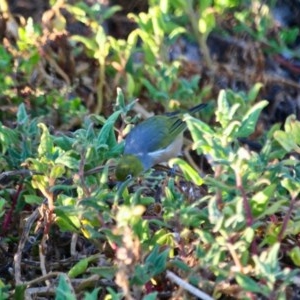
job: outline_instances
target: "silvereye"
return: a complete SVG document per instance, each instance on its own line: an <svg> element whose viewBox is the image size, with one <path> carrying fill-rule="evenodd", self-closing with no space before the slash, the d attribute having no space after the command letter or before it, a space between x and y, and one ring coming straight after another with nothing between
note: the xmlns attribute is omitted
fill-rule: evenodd
<svg viewBox="0 0 300 300"><path fill-rule="evenodd" d="M131 177L137 176L157 164L168 161L169 159L177 156L180 154L183 142L183 133L186 128L186 123L181 118L182 112L175 112L151 117L140 123L132 129L125 139L124 155L119 161L116 167L116 177L118 181L123 181ZM205 104L200 104L188 110L189 113L194 113L202 109L208 105Z"/></svg>

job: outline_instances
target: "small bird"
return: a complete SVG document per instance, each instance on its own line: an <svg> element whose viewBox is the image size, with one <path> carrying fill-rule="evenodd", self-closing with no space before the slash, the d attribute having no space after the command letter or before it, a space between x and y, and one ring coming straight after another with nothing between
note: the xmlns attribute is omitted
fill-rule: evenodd
<svg viewBox="0 0 300 300"><path fill-rule="evenodd" d="M163 115L153 116L140 123L131 130L125 139L124 155L119 161L116 167L116 172L115 172L117 180L124 181L129 178L135 177L151 168L153 166L160 163L165 162L172 158L177 156L180 154L183 142L183 133L186 128L186 123L181 118L182 114L185 112L194 113L199 111L207 106L207 104L200 104L186 111L182 112L180 111L169 113Z"/></svg>

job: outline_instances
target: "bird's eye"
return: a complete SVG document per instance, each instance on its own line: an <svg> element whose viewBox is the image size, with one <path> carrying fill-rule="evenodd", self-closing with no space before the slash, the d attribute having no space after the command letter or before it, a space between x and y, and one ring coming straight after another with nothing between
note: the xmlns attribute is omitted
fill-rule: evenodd
<svg viewBox="0 0 300 300"><path fill-rule="evenodd" d="M132 179L132 175L130 174L129 173L126 177L126 180L128 180Z"/></svg>

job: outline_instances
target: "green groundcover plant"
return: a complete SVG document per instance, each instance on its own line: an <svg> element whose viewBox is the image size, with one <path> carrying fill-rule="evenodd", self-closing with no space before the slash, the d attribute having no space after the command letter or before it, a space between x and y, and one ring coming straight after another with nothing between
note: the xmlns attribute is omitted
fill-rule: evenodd
<svg viewBox="0 0 300 300"><path fill-rule="evenodd" d="M89 36L65 34L66 18L56 6L53 31L67 38L71 56L77 63L84 56L84 62L91 60L97 71L91 78L84 77L68 80L63 68L53 62L43 42L45 36L41 26L28 19L24 27L18 26L15 44L6 41L0 47L0 183L1 261L8 262L0 270L0 299L28 299L38 297L61 299L154 299L161 297L220 299L227 297L242 299L292 299L299 289L300 250L298 241L300 232L299 209L300 176L299 172L300 124L295 115L290 115L283 124L265 124L268 102L259 98L263 84L257 83L242 91L223 89L213 93L212 80L215 68L207 43L210 33L229 35L221 27L223 18L230 16L233 25L231 34L245 34L255 42L262 45L264 54L288 53L292 57L297 57L297 51L290 48L299 34L299 28L281 28L269 35L275 24L269 11L276 3L265 4L258 1L181 1L149 1L149 11L127 16L137 25L125 39L116 39L105 31L105 22L121 8L117 6L104 7L98 3L91 7L80 1L72 5L62 2L61 7L89 29ZM189 107L202 102L208 102L208 109L197 116L183 115L191 137L193 150L207 161L208 168L202 169L197 161L193 164L182 158L174 158L169 162L170 168L151 170L140 177L119 184L114 177L114 167L123 150L123 137L138 120L133 111L136 95L166 109ZM171 60L167 52L181 38L195 44L201 49L201 61L209 82L200 89L201 76L194 73L186 77L182 75L185 65L182 57ZM87 104L75 93L81 81L94 82L91 92L95 101L94 114L88 113ZM44 67L44 78L35 85L33 76ZM256 128L262 123L265 131L257 137ZM103 116L102 112L108 105L112 112ZM174 273L183 280L185 285L174 279ZM53 126L57 117L59 124L75 126ZM49 52L59 61L58 52ZM61 76L53 75L55 66ZM59 81L58 88L51 83Z"/></svg>
<svg viewBox="0 0 300 300"><path fill-rule="evenodd" d="M299 122L292 116L288 118L283 129L276 125L270 129L262 139L262 149L258 152L250 151L237 141L253 133L260 114L267 102L258 102L249 109L239 95L230 91L220 91L215 111L216 125L212 127L189 114L184 117L192 136L194 149L210 158L212 173L202 176L182 159L176 158L171 161L172 166L177 164L195 192L198 185L206 186L206 192L198 196L194 195L189 197L175 187L179 184L177 176L168 177L160 201L163 210L161 218L143 218L144 209L157 201L154 197L145 195L142 186L136 191L131 191L127 182L120 186L112 182L112 162L122 154L122 143L117 142L115 125L118 118L125 118L133 104L126 105L121 91L119 89L115 112L106 120L95 115L87 116L84 127L67 134L61 132L51 133L45 124L29 117L23 104L19 107L15 128L0 126L1 150L1 217L3 226L8 226L7 214L12 205L9 200L12 189L17 195L14 212L18 214L26 207L32 210L38 207L45 226L39 243L44 247L43 243L50 237L53 226L58 226L60 233L67 232L91 242L98 249L95 254L82 257L74 266L60 275L55 294L58 300L63 294L75 299L72 278L85 278L94 274L99 278L115 281L119 289L107 286L95 289L86 295L86 299L95 299L102 288L113 299L129 297L130 293L147 294L144 299L152 299L147 288L155 277L158 284L168 269L179 272L186 280L218 298L222 293L222 284L235 285L240 297L252 294L281 298L286 297L286 288L295 284L299 263L299 248L295 242L298 234L297 198L300 190L299 175L299 164L295 157L299 151ZM32 283L21 280L15 288L15 295L24 295ZM113 259L106 257L101 244L107 242L114 254ZM2 281L2 295L8 295L7 285ZM6 241L17 238L7 232ZM106 260L104 267L97 264L101 258ZM97 173L89 172L95 165L99 166ZM185 261L188 257L194 260L192 264ZM146 172L145 177L152 176Z"/></svg>

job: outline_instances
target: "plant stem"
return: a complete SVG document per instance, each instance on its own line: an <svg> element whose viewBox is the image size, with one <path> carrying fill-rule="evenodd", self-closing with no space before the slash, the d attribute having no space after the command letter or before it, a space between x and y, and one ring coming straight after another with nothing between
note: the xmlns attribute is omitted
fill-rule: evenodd
<svg viewBox="0 0 300 300"><path fill-rule="evenodd" d="M248 227L252 226L253 222L253 218L250 205L247 198L246 193L243 187L242 181L242 177L241 176L237 170L233 170L235 171L236 179L236 186L237 188L241 193L243 201L243 204L246 216L246 223Z"/></svg>
<svg viewBox="0 0 300 300"><path fill-rule="evenodd" d="M212 60L210 56L209 49L206 42L207 38L207 37L200 33L198 26L198 21L201 16L195 14L195 12L192 5L192 1L187 1L186 10L186 12L189 17L193 31L197 39L198 44L203 55L205 65L211 70L213 69L213 64Z"/></svg>
<svg viewBox="0 0 300 300"><path fill-rule="evenodd" d="M294 207L296 201L296 197L292 197L292 199L291 199L288 211L283 220L282 226L280 231L278 235L278 241L281 242L283 240L285 231L286 231L287 226L288 222L290 219L292 211Z"/></svg>

